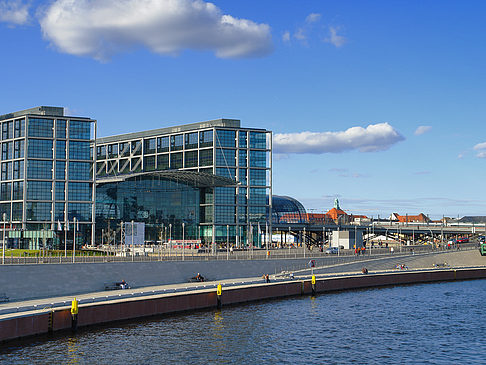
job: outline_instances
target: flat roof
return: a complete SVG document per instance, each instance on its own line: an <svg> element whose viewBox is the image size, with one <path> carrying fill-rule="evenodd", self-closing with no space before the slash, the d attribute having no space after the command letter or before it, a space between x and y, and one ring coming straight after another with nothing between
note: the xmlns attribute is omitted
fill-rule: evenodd
<svg viewBox="0 0 486 365"><path fill-rule="evenodd" d="M43 106L35 107L23 110L2 115L0 115L0 121L30 115L46 117L51 117L55 118L60 117L80 119L88 120L92 120L91 118L83 117L72 117L64 115L64 107Z"/></svg>
<svg viewBox="0 0 486 365"><path fill-rule="evenodd" d="M178 133L187 131L217 127L236 128L240 128L240 120L234 119L226 119L222 118L218 119L212 120L181 125L150 130L117 135L98 138L96 139L97 144L101 144L124 141L125 140L131 140L141 138L145 138L160 135Z"/></svg>

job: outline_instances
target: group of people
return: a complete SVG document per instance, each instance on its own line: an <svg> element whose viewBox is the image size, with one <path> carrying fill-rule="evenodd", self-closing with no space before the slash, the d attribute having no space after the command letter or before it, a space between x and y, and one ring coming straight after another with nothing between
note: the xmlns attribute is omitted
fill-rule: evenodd
<svg viewBox="0 0 486 365"><path fill-rule="evenodd" d="M199 273L198 272L196 276L191 279L195 279L193 280L200 282L204 282L205 280L205 278Z"/></svg>
<svg viewBox="0 0 486 365"><path fill-rule="evenodd" d="M115 284L121 289L128 289L130 288L126 281L124 280L122 280L122 281Z"/></svg>
<svg viewBox="0 0 486 365"><path fill-rule="evenodd" d="M409 268L405 265L403 264L397 264L396 267L397 270L405 270Z"/></svg>
<svg viewBox="0 0 486 365"><path fill-rule="evenodd" d="M270 281L269 275L268 274L264 274L263 273L262 278L264 281L264 282L269 283Z"/></svg>

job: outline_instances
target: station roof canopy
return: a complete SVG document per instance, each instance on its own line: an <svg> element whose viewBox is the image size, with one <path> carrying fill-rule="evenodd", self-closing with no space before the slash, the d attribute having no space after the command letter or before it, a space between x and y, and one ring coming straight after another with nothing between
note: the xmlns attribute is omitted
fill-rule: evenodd
<svg viewBox="0 0 486 365"><path fill-rule="evenodd" d="M213 187L226 187L237 186L237 182L229 178L201 172L192 171L171 170L167 171L156 171L135 173L97 178L96 183L98 185L109 183L121 182L142 177L150 177L170 180L187 184L198 188Z"/></svg>

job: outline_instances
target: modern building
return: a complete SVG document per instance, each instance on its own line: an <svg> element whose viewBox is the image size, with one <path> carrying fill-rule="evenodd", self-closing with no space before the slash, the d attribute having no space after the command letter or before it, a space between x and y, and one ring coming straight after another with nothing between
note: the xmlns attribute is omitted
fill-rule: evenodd
<svg viewBox="0 0 486 365"><path fill-rule="evenodd" d="M77 244L88 242L93 239L94 215L95 177L93 173L94 157L90 150L90 145L95 140L96 130L96 121L89 118L64 116L64 108L42 106L0 116L1 132L1 148L0 218L6 223L9 245L15 247L37 249L45 247L60 248L66 242L72 247L73 235L59 229L69 227L65 222L70 222L71 232L74 232L73 221L78 220Z"/></svg>
<svg viewBox="0 0 486 365"><path fill-rule="evenodd" d="M93 143L96 153L96 170L97 188L96 207L96 241L117 242L117 235L122 235L121 222L145 222L145 241L157 242L163 238L175 240L193 240L206 244L229 241L239 246L249 242L259 246L260 232L271 227L270 215L272 190L272 157L271 132L267 130L241 127L239 120L227 119L218 119L209 121L100 138Z"/></svg>

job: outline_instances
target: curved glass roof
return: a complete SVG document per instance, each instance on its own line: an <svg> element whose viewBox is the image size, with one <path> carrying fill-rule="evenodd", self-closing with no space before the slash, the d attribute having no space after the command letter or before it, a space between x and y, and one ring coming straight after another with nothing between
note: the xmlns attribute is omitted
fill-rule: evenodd
<svg viewBox="0 0 486 365"><path fill-rule="evenodd" d="M171 180L187 184L197 188L212 187L223 187L236 186L237 182L229 178L224 177L211 174L192 171L170 170L164 171L156 171L135 173L99 178L96 180L96 184L99 185L109 183L120 182L144 176L157 178Z"/></svg>
<svg viewBox="0 0 486 365"><path fill-rule="evenodd" d="M273 195L272 200L272 222L276 224L283 223L307 223L306 211L304 207L300 202L293 198L286 196L281 196Z"/></svg>

